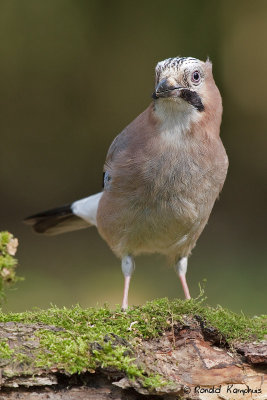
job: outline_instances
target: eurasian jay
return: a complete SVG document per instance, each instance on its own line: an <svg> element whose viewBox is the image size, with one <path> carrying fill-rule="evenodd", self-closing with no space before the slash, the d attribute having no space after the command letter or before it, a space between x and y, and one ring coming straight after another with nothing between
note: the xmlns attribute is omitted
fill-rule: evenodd
<svg viewBox="0 0 267 400"><path fill-rule="evenodd" d="M187 57L177 57L167 59L158 63L155 70L155 91L152 96L153 100L146 110L142 113L115 138L109 149L104 167L103 191L65 206L31 216L25 220L36 232L51 235L94 226L113 251L122 261L122 271L125 277L122 309L128 308L128 292L131 277L135 267L134 257L143 253L160 253L166 255L180 278L186 299L191 299L186 280L187 262L189 256L207 222L213 206L223 186L227 173L228 159L219 135L222 113L222 103L220 94L212 76L212 65L210 61L203 62L195 58Z"/></svg>

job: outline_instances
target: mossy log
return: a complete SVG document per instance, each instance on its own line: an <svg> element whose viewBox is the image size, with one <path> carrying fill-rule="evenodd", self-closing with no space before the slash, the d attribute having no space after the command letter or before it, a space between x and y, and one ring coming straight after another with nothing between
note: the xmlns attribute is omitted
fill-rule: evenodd
<svg viewBox="0 0 267 400"><path fill-rule="evenodd" d="M1 386L0 399L41 400L45 399L62 400L72 399L95 400L177 399L209 400L267 399L267 345L261 334L264 330L263 319L257 320L253 328L239 319L237 315L224 310L207 308L194 300L189 302L172 302L165 299L126 312L110 311L106 308L98 310L83 310L78 307L70 309L54 309L32 313L2 315L0 326L1 353L0 364L1 371L0 380ZM221 323L229 324L232 318L232 330L236 332L234 336L220 331L217 323L211 324L211 320L215 321L220 317L225 319ZM241 325L251 333L243 331Z"/></svg>

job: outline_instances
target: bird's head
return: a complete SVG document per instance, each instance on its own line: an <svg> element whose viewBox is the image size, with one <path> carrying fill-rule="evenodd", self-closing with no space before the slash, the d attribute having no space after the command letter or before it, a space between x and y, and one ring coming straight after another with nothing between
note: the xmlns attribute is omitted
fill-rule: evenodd
<svg viewBox="0 0 267 400"><path fill-rule="evenodd" d="M217 120L220 125L222 110L221 96L218 89L214 81L212 73L212 63L208 60L204 62L192 57L176 57L167 59L158 63L155 70L155 91L152 96L155 101L155 106L165 112L169 109L185 112L189 115L196 116L198 120L205 119L208 115Z"/></svg>

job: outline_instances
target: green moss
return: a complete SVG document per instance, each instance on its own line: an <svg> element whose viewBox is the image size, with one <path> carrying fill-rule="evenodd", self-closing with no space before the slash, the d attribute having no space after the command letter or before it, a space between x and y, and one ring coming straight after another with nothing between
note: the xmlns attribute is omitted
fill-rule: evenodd
<svg viewBox="0 0 267 400"><path fill-rule="evenodd" d="M10 359L12 356L14 352L14 350L10 349L9 344L8 346L7 340L1 340L0 343L0 359Z"/></svg>
<svg viewBox="0 0 267 400"><path fill-rule="evenodd" d="M16 353L14 359L16 362L23 363L25 365L32 365L33 361L31 357L30 357L26 354L22 352L19 352L19 349L16 349Z"/></svg>
<svg viewBox="0 0 267 400"><path fill-rule="evenodd" d="M0 301L5 298L5 288L9 287L15 283L19 280L23 279L18 277L16 275L17 260L14 258L17 248L18 244L18 240L10 233L6 231L0 233Z"/></svg>
<svg viewBox="0 0 267 400"><path fill-rule="evenodd" d="M142 306L130 308L128 312L122 312L119 308L112 312L108 307L83 309L79 306L60 309L56 307L43 311L41 310L18 314L0 314L0 322L6 322L10 321L28 323L42 323L55 326L62 329L54 330L44 329L37 331L36 335L39 337L41 348L36 355L35 364L39 367L55 367L71 373L79 373L90 370L94 370L98 367L107 368L113 368L123 371L131 379L139 379L145 387L158 387L166 384L161 376L155 375L147 376L143 369L135 364L132 348L139 338L149 338L158 336L164 330L169 328L171 324L182 320L185 315L198 315L206 324L214 327L225 337L230 344L235 340L244 341L251 338L254 340L261 339L267 332L266 316L250 318L242 314L237 314L218 306L214 308L204 304L206 300L202 298L187 301L162 299L149 302Z"/></svg>
<svg viewBox="0 0 267 400"><path fill-rule="evenodd" d="M4 232L0 232L0 250L5 252L6 250L6 248L10 240L10 233L6 231L2 231Z"/></svg>

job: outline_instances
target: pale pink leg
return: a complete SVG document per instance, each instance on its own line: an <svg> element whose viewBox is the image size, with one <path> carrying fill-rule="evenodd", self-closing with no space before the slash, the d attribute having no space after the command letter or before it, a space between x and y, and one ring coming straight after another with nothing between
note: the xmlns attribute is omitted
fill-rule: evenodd
<svg viewBox="0 0 267 400"><path fill-rule="evenodd" d="M124 283L123 302L122 300L122 310L126 310L128 307L128 296L130 281L131 277L129 276L125 276Z"/></svg>
<svg viewBox="0 0 267 400"><path fill-rule="evenodd" d="M122 258L122 271L124 275L125 279L124 280L124 288L122 306L122 310L126 310L128 307L128 295L130 282L131 276L134 271L135 267L134 258L128 255Z"/></svg>
<svg viewBox="0 0 267 400"><path fill-rule="evenodd" d="M185 297L186 299L190 299L191 298L188 286L186 280L186 276L182 274L180 274L179 277L184 291Z"/></svg>
<svg viewBox="0 0 267 400"><path fill-rule="evenodd" d="M175 270L179 277L182 285L186 300L191 298L188 286L186 281L187 263L187 257L182 257L175 266Z"/></svg>

